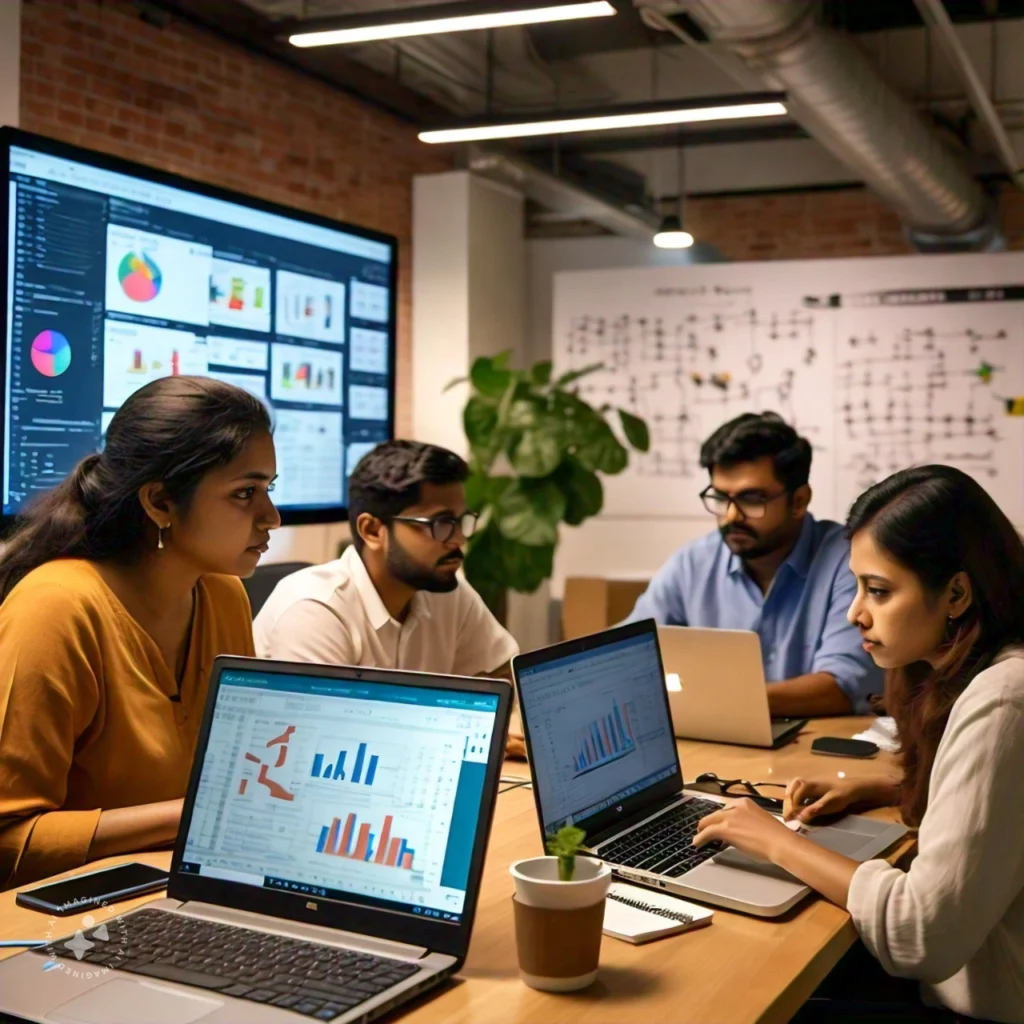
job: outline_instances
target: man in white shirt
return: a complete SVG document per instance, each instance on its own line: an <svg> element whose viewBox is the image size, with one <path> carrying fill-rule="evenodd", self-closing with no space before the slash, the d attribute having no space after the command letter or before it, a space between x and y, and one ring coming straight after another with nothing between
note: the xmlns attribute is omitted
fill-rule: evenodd
<svg viewBox="0 0 1024 1024"><path fill-rule="evenodd" d="M349 481L349 518L354 542L339 559L292 574L279 583L254 620L254 637L257 656L281 660L403 669L444 674L511 678L509 662L519 650L513 638L496 620L474 589L457 573L464 559L464 547L476 524L476 513L468 511L464 483L470 472L464 460L446 449L418 442L395 440L380 444L360 460ZM524 754L518 726L514 725L507 752Z"/></svg>

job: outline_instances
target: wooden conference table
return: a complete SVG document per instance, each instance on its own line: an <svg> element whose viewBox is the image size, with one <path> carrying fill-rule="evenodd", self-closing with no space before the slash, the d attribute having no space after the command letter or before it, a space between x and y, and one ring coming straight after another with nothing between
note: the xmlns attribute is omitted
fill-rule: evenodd
<svg viewBox="0 0 1024 1024"><path fill-rule="evenodd" d="M544 1021L548 1024L601 1024L631 1020L680 1024L743 1024L787 1021L856 939L848 913L814 896L780 919L764 920L718 909L711 927L637 946L604 937L599 979L589 990L571 995L550 995L531 990L518 981L508 864L541 852L532 791L518 787L499 794L469 957L459 977L440 993L423 999L400 1017L409 1024L471 1024ZM709 770L721 778L784 782L797 775L822 777L843 772L849 777L884 773L893 767L893 756L883 752L869 761L811 755L810 744L815 735L851 736L867 726L868 719L842 718L813 721L796 740L776 752L693 741L678 741L684 776L688 781ZM46 938L48 916L15 906L15 891L0 893L0 938ZM89 865L89 869L138 859L167 869L170 851L112 858ZM891 862L908 855L913 845L909 838L886 853ZM524 763L506 762L504 775L529 776ZM160 893L117 905L118 913L164 895ZM886 810L872 815L895 820L896 812ZM0 950L0 958L18 951Z"/></svg>

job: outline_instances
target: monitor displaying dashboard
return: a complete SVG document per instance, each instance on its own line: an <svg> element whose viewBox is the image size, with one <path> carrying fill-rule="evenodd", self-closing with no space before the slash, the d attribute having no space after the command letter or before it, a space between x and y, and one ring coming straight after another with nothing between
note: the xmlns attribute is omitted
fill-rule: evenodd
<svg viewBox="0 0 1024 1024"><path fill-rule="evenodd" d="M120 405L146 383L167 375L203 374L237 385L262 399L271 408L279 475L274 496L285 523L329 522L345 516L348 475L365 452L393 435L395 344L396 244L394 237L332 221L8 128L0 129L0 180L6 180L0 286L5 321L1 426L3 518L17 515L36 495L57 485L84 455L102 449L104 431Z"/></svg>

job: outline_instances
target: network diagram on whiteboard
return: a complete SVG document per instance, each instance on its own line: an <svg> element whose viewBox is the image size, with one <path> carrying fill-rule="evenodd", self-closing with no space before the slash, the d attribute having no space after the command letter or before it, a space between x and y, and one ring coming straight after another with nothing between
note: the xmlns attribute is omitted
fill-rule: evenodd
<svg viewBox="0 0 1024 1024"><path fill-rule="evenodd" d="M605 371L590 378L582 390L589 401L629 407L647 421L653 435L650 456L637 460L637 473L646 476L690 477L699 474L698 453L701 442L721 423L749 409L772 409L797 425L802 419L794 393L800 377L819 360L814 318L805 311L759 316L755 309L737 313L694 313L675 320L624 315L613 318L583 315L573 320L566 348L572 369L601 362ZM817 422L802 424L812 435L821 432Z"/></svg>
<svg viewBox="0 0 1024 1024"><path fill-rule="evenodd" d="M1024 284L976 287L958 281L981 276L977 263L864 259L865 276L848 261L838 271L827 262L781 268L758 264L689 268L685 275L662 268L613 277L608 271L570 275L556 305L555 359L559 373L597 363L603 368L581 381L582 393L592 404L626 408L645 418L653 436L650 453L634 458L625 474L606 485L606 509L610 514L700 515L700 445L718 426L744 411L775 410L811 441L814 448L812 479L818 513L843 519L859 492L900 468L936 462L956 466L978 478L1019 523L1024 519ZM905 267L922 277L936 269L957 286L918 286L900 291L885 287L899 279ZM990 272L1005 281L1024 280L1024 268L1009 255ZM851 292L840 288L873 276L874 291Z"/></svg>

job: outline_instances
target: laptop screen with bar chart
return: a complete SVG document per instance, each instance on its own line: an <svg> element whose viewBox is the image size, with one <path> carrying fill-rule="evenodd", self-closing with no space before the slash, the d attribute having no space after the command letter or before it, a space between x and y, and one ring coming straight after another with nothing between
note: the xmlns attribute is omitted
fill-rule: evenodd
<svg viewBox="0 0 1024 1024"><path fill-rule="evenodd" d="M431 687L429 676L421 686L234 669L222 671L179 872L406 914L459 925L462 918L499 698L493 694Z"/></svg>
<svg viewBox="0 0 1024 1024"><path fill-rule="evenodd" d="M666 700L656 633L651 628L630 626L528 655L516 661L516 673L536 784L536 795L544 831L549 836L564 825L582 822L679 773L679 766Z"/></svg>

